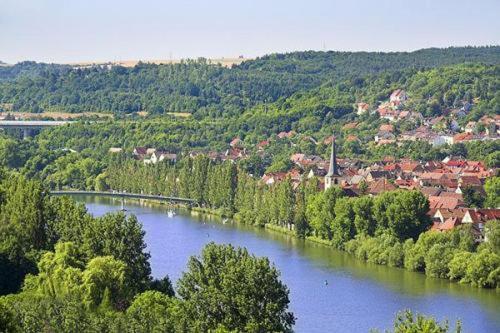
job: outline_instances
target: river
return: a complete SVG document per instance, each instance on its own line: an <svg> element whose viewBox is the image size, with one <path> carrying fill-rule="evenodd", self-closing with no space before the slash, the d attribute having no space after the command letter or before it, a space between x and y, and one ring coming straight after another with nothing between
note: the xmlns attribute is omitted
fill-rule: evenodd
<svg viewBox="0 0 500 333"><path fill-rule="evenodd" d="M174 218L168 218L166 206L128 200L125 205L128 214L134 214L142 224L146 234L145 238L151 255L152 275L158 278L168 274L174 282L180 277L190 256L199 254L207 242L226 243L245 247L255 255L269 257L280 271L282 279L290 289L291 309L297 318L295 332L367 332L374 327L383 330L391 328L396 311L407 309L434 316L440 320L447 318L453 323L460 318L465 332L495 333L500 332L500 291L478 289L400 269L370 264L357 260L349 255L318 244L303 241L277 232L231 223L222 224L219 219L203 215L194 215L187 211L179 210ZM90 213L98 216L119 210L121 201L112 197L74 196L77 200L85 203Z"/></svg>

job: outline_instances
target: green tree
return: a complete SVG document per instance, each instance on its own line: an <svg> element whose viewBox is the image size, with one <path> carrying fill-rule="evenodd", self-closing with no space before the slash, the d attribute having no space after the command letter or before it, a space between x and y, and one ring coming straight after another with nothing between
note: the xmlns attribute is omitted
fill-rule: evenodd
<svg viewBox="0 0 500 333"><path fill-rule="evenodd" d="M349 198L339 198L336 202L334 210L335 214L335 217L331 225L332 240L332 244L338 248L343 248L344 243L350 240L354 237L355 233L354 219L355 215L353 208L353 201Z"/></svg>
<svg viewBox="0 0 500 333"><path fill-rule="evenodd" d="M356 234L373 235L376 229L376 220L374 219L373 204L373 198L366 196L355 199L353 202L353 208L355 216L354 222L356 229Z"/></svg>
<svg viewBox="0 0 500 333"><path fill-rule="evenodd" d="M462 194L464 199L464 203L466 207L477 208L481 208L483 205L484 201L484 197L475 189L471 186L468 186L463 189L463 193Z"/></svg>
<svg viewBox="0 0 500 333"><path fill-rule="evenodd" d="M442 324L435 319L431 317L429 318L419 314L414 315L410 310L398 313L394 325L394 333L449 333L449 325L447 321ZM454 333L461 333L461 322L456 322Z"/></svg>
<svg viewBox="0 0 500 333"><path fill-rule="evenodd" d="M229 330L235 330L249 332L286 332L291 331L294 320L293 314L287 311L289 301L287 288L279 279L279 273L269 262L268 258L257 258L251 255L244 249L240 248L236 249L229 245L218 245L211 243L204 248L200 257L191 257L188 263L188 270L182 276L178 282L178 293L182 300L180 308L184 318L189 322L189 331L202 331L215 330L221 325Z"/></svg>
<svg viewBox="0 0 500 333"><path fill-rule="evenodd" d="M386 215L387 216L388 228L402 241L408 238L412 238L416 239L420 234L428 229L431 223L427 213L429 209L429 203L426 197L419 191L396 191L396 195L393 202L387 206Z"/></svg>
<svg viewBox="0 0 500 333"><path fill-rule="evenodd" d="M146 246L144 239L145 232L142 229L141 225L135 216L127 216L121 213L107 214L101 217L89 220L83 235L83 249L89 259L99 256L111 256L125 263L126 267L127 280L131 282L132 294L142 291L148 286L151 280L151 270L149 262L150 254L145 252Z"/></svg>
<svg viewBox="0 0 500 333"><path fill-rule="evenodd" d="M109 310L113 307L119 309L124 309L125 302L131 293L126 278L126 273L127 267L124 262L117 260L110 256L105 257L97 257L89 261L82 276L82 289L84 302L89 308L94 309L98 307L104 310Z"/></svg>
<svg viewBox="0 0 500 333"><path fill-rule="evenodd" d="M127 325L127 330L131 332L176 332L175 327L175 323L176 300L158 291L147 291L136 296L130 306L126 311Z"/></svg>
<svg viewBox="0 0 500 333"><path fill-rule="evenodd" d="M500 207L500 177L493 177L488 179L487 179L484 186L486 193L486 197L485 206L488 207L492 208L496 208Z"/></svg>
<svg viewBox="0 0 500 333"><path fill-rule="evenodd" d="M428 253L425 258L425 274L432 277L447 278L449 273L449 265L454 256L454 251L453 247L449 244L434 244L430 249Z"/></svg>

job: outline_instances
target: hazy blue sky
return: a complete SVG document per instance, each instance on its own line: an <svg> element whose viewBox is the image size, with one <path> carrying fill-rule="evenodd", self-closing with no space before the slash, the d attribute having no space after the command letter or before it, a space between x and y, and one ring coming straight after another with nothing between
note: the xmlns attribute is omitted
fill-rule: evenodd
<svg viewBox="0 0 500 333"><path fill-rule="evenodd" d="M235 57L241 54L247 57L276 52L313 49L348 50L411 50L428 47L500 44L500 0L300 0L215 0L209 1L183 0L176 1L162 0L0 0L0 60L11 63L26 59L49 62L60 62L138 59L161 59L195 57Z"/></svg>

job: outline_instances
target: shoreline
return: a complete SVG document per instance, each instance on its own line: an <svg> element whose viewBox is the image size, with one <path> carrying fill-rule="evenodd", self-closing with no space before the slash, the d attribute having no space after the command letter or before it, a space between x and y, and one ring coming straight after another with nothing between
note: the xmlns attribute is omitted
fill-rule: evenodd
<svg viewBox="0 0 500 333"><path fill-rule="evenodd" d="M233 223L253 227L259 229L263 229L269 232L273 232L286 235L295 239L301 239L293 232L295 231L280 226L267 223L264 226L250 225L243 222L238 218L224 216L224 213L219 210L185 205L177 203L173 204L159 200L151 199L127 198L127 200L138 202L144 201L158 204L158 205L184 209L192 214L200 214L220 218L229 218ZM463 283L443 278L437 278L428 276L425 272L412 271L402 267L392 267L386 264L383 265L374 263L377 266L395 268L403 270L410 273L421 274L427 278L434 279L439 281L446 282L451 285L459 285L468 287L473 290L488 290L495 291L500 295L500 288L489 288L475 287L467 283ZM355 260L363 263L368 264L368 261L360 259L345 250L334 248L329 240L325 240L314 236L306 236L303 240L307 243L312 243L338 251L350 256ZM77 195L82 195L98 197L98 194L90 194L74 193Z"/></svg>

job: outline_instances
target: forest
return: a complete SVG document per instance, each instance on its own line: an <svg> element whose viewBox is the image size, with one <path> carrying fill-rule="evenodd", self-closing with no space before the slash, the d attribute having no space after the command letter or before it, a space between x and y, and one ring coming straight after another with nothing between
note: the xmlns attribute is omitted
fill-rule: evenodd
<svg viewBox="0 0 500 333"><path fill-rule="evenodd" d="M87 68L69 69L65 66L38 64L27 62L10 67L0 67L0 103L11 105L11 111L25 111L39 113L45 111L85 112L109 112L120 116L144 110L152 114L162 114L168 112L187 112L199 119L237 116L256 105L265 105L287 98L297 92L317 88L324 84L336 85L349 80L359 85L365 77L387 73L415 72L440 67L466 63L482 64L488 66L500 64L500 46L438 49L426 49L409 53L325 52L298 52L287 54L276 54L246 61L240 65L227 68L211 63L207 59L189 60L173 65L159 65L140 63L133 68L98 66Z"/></svg>

